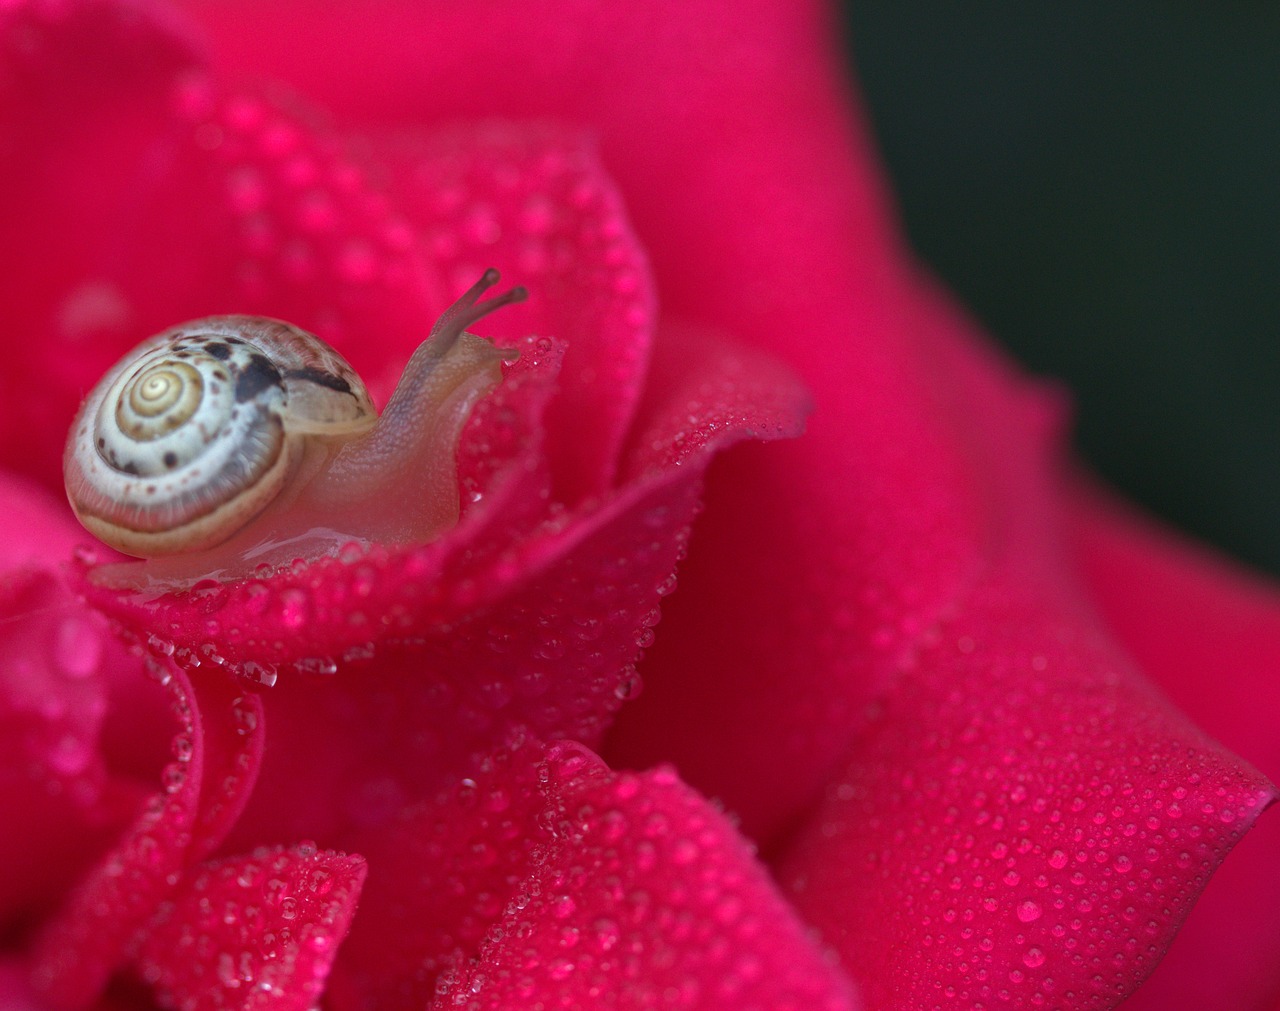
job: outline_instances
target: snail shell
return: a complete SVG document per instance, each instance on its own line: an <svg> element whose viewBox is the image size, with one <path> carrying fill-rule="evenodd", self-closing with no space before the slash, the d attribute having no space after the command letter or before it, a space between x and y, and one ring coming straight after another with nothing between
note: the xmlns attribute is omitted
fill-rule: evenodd
<svg viewBox="0 0 1280 1011"><path fill-rule="evenodd" d="M146 558L205 549L222 542L260 513L278 494L295 469L304 438L339 439L370 429L378 417L364 384L338 353L318 338L281 321L245 316L220 316L189 322L149 339L113 369L85 401L67 445L64 470L69 499L83 525L99 539L125 553Z"/></svg>
<svg viewBox="0 0 1280 1011"><path fill-rule="evenodd" d="M515 356L464 330L493 309L526 297L521 287L482 303L478 297L499 279L492 269L443 316L411 358L381 420L359 375L333 348L315 336L280 320L246 316L217 316L182 324L144 342L107 374L85 400L71 428L63 461L68 498L80 522L99 539L122 552L144 558L193 557L192 574L228 571L228 559L315 533L331 549L337 541L429 539L456 520L458 505L453 459L458 435L475 401L501 378L499 363Z"/></svg>

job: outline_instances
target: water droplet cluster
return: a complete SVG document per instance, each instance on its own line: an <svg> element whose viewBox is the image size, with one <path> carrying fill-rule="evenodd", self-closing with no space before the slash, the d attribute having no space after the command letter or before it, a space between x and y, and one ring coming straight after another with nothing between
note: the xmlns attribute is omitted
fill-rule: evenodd
<svg viewBox="0 0 1280 1011"><path fill-rule="evenodd" d="M91 810L101 799L102 773L97 743L107 704L104 670L120 660L120 650L112 641L105 621L75 602L60 581L50 572L33 569L8 576L0 587L0 652L5 659L0 675L11 725L4 736L2 749L7 766L18 779L30 777L32 785L48 781L50 792L64 793L73 806Z"/></svg>
<svg viewBox="0 0 1280 1011"><path fill-rule="evenodd" d="M135 935L178 881L180 869L210 853L224 837L242 808L258 764L262 742L258 729L262 711L257 699L243 695L239 683L224 675L205 678L195 687L160 649L141 660L167 692L177 728L170 742L170 759L159 771L159 788L79 884L66 905L44 926L34 958L33 982L42 993L59 1005L75 1006L92 1000L121 961Z"/></svg>
<svg viewBox="0 0 1280 1011"><path fill-rule="evenodd" d="M546 555L541 570L523 558L513 569L522 577L497 606L408 640L378 642L366 657L343 656L335 673L318 676L282 664L277 685L264 692L245 692L266 702L273 746L312 757L305 763L268 764L256 788L255 824L275 826L273 832L305 831L323 839L345 822L369 827L384 822L393 808L430 795L451 776L472 775L499 749L566 736L596 745L619 708L643 689L636 666L659 621L658 603L673 587L671 573L684 546L685 525L696 504L696 481L661 486L594 522L556 532L573 550L563 550L552 536L531 545ZM184 656L186 664L201 660L192 678L223 670L214 656ZM316 740L342 740L339 763L315 752ZM315 810L329 810L337 821L323 825L315 823Z"/></svg>
<svg viewBox="0 0 1280 1011"><path fill-rule="evenodd" d="M544 774L548 809L542 814L547 840L541 856L487 934L478 961L442 976L436 989L441 1006L471 1009L515 1007L537 1000L545 1008L589 1007L607 993L612 1006L623 1008L810 1008L816 1011L848 1011L855 1005L845 982L831 969L727 820L665 770L639 775L608 773L598 759L575 744L553 748Z"/></svg>
<svg viewBox="0 0 1280 1011"><path fill-rule="evenodd" d="M931 641L907 687L889 697L882 719L859 747L782 874L792 896L857 968L869 999L880 1007L931 1011L1007 1007L1071 1010L1111 1008L1149 974L1213 870L1270 797L1265 781L1218 749L1154 694L1086 623L1068 624L1035 604L1024 587L995 584L974 595L957 627Z"/></svg>
<svg viewBox="0 0 1280 1011"><path fill-rule="evenodd" d="M370 870L356 919L336 970L335 989L360 993L365 1006L427 1007L435 996L437 976L474 954L545 850L542 748L521 747L493 754L462 779L455 778L422 805L406 807L398 794L394 815L354 835L350 846L366 857Z"/></svg>
<svg viewBox="0 0 1280 1011"><path fill-rule="evenodd" d="M192 759L202 752L201 729L193 707L190 687L183 679L169 678L165 680L178 730L173 739L171 759L160 772L161 790L149 798L133 822L77 888L70 901L53 921L45 925L34 958L33 985L57 1005L75 1006L91 1002L121 959L126 946L171 886L193 837L193 825L200 789L201 769Z"/></svg>
<svg viewBox="0 0 1280 1011"><path fill-rule="evenodd" d="M137 958L141 977L152 986L161 1005L181 1009L266 1007L285 1002L301 1008L319 999L337 946L349 927L365 871L364 860L303 844L292 848L261 848L248 855L204 865L190 874L173 897L162 904Z"/></svg>

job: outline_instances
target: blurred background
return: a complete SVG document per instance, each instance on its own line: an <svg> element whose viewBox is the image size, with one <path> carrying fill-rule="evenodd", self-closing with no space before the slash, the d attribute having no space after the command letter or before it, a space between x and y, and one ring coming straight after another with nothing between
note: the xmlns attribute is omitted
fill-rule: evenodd
<svg viewBox="0 0 1280 1011"><path fill-rule="evenodd" d="M1280 4L1223 1L1212 4L1080 0L1067 5L929 0L856 0L846 11L848 43L914 246L998 338L1031 370L1064 378L1076 394L1078 447L1098 471L1148 508L1242 560L1280 576L1280 158Z"/></svg>

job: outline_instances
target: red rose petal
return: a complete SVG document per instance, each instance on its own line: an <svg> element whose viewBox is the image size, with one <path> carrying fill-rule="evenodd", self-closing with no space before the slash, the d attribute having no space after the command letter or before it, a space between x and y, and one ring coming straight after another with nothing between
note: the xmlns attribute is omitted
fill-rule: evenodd
<svg viewBox="0 0 1280 1011"><path fill-rule="evenodd" d="M545 421L555 500L572 506L588 494L602 494L614 481L618 455L644 381L655 313L652 279L615 187L600 165L592 145L577 132L545 125L490 124L456 130L422 141L378 145L377 151L393 168L392 194L421 231L424 246L456 289L465 290L486 266L499 266L507 280L527 287L530 301L485 321L485 333L551 335L568 344L559 387Z"/></svg>
<svg viewBox="0 0 1280 1011"><path fill-rule="evenodd" d="M56 496L47 490L8 472L0 471L0 514L6 530L22 532L22 536L0 537L0 571L9 571L32 565L47 569L69 557L75 547L85 541L85 533L72 519L61 496Z"/></svg>
<svg viewBox="0 0 1280 1011"><path fill-rule="evenodd" d="M0 1006L18 1011L41 1011L38 997L30 986L25 968L14 959L0 959Z"/></svg>
<svg viewBox="0 0 1280 1011"><path fill-rule="evenodd" d="M442 981L436 1008L591 1007L605 1001L619 1008L851 1009L858 1005L847 981L829 965L728 821L677 779L669 767L645 774L612 774L594 757L576 745L559 745L549 753L544 851L480 950L478 960Z"/></svg>
<svg viewBox="0 0 1280 1011"><path fill-rule="evenodd" d="M498 742L520 734L542 740L569 733L598 743L612 716L639 684L633 667L647 641L697 500L697 472L640 488L581 522L524 546L509 564L521 582L496 605L446 628L426 629L411 642L379 644L367 660L348 659L334 674L318 678L289 671L264 696L273 748L235 839L305 835L328 840L351 824L377 822L396 808L434 794L443 778L470 774ZM341 740L341 749L317 748L315 741Z"/></svg>
<svg viewBox="0 0 1280 1011"><path fill-rule="evenodd" d="M711 452L746 436L765 441L798 437L803 432L803 422L813 410L810 395L792 370L775 359L694 328L677 324L662 326L649 379L623 461L624 479L637 480L656 471L683 465L691 458Z"/></svg>
<svg viewBox="0 0 1280 1011"><path fill-rule="evenodd" d="M137 673L138 665L112 638L103 619L76 601L47 559L62 557L79 536L60 504L27 483L0 474L0 524L23 535L0 540L0 809L21 821L21 831L0 832L0 921L13 923L33 907L64 891L93 858L132 817L140 789L111 765L102 740L112 682Z"/></svg>
<svg viewBox="0 0 1280 1011"><path fill-rule="evenodd" d="M276 1011L305 1011L317 1005L332 961L350 925L365 873L363 858L302 847L265 849L195 868L148 929L138 960L142 978L153 985L163 1005L197 1011L272 1009Z"/></svg>
<svg viewBox="0 0 1280 1011"><path fill-rule="evenodd" d="M125 18L113 3L45 4L8 4L0 14L0 119L5 125L0 173L0 296L9 311L2 337L7 366L0 376L0 393L7 408L0 416L0 459L53 483L61 459L60 446L80 396L112 355L76 340L75 335L120 325L127 312L122 296L103 274L104 263L131 231L119 220L123 194L136 180L149 148L164 135L165 95L195 63L189 44L150 18Z"/></svg>
<svg viewBox="0 0 1280 1011"><path fill-rule="evenodd" d="M394 820L355 834L351 844L366 858L370 873L361 896L360 912L336 966L327 997L335 1011L351 1008L420 1009L429 1006L435 994L437 975L476 951L528 874L546 843L544 825L539 819L546 805L539 773L545 770L543 749L534 746L498 752L486 758L469 778L445 786L426 804L400 812Z"/></svg>
<svg viewBox="0 0 1280 1011"><path fill-rule="evenodd" d="M969 1008L979 1004L1066 1009L1113 1008L1149 975L1216 866L1277 793L1265 778L1197 730L1148 684L1102 630L1073 577L1057 505L1063 494L1051 460L1062 414L1054 398L1023 387L1003 369L956 342L944 357L967 391L992 462L993 491L1002 514L988 570L972 593L928 635L919 656L884 701L869 733L853 742L849 761L783 861L781 876L800 909L844 955L872 1002L885 1008Z"/></svg>
<svg viewBox="0 0 1280 1011"><path fill-rule="evenodd" d="M23 830L0 832L0 918L11 919L27 907L66 887L111 829L130 812L116 808L120 798L113 800L99 745L107 694L100 666L113 654L103 620L77 604L57 578L43 571L0 574L0 809L20 818Z"/></svg>
<svg viewBox="0 0 1280 1011"><path fill-rule="evenodd" d="M195 685L180 671L157 661L155 668L171 690L174 712L180 728L172 742L173 760L162 772L163 791L154 795L125 834L77 887L62 910L44 924L35 952L33 982L51 1003L60 1007L81 1007L91 1002L123 960L138 931L172 888L182 867L216 847L252 785L261 748L260 706L226 675L206 676Z"/></svg>
<svg viewBox="0 0 1280 1011"><path fill-rule="evenodd" d="M1106 623L1140 664L1159 675L1160 686L1212 736L1265 770L1280 769L1280 604L1275 587L1163 529L1094 487L1081 485L1074 490L1074 544ZM1273 1008L1280 1000L1280 917L1280 820L1271 815L1249 834L1218 872L1153 977L1125 1005L1126 1010L1190 1011L1202 1008Z"/></svg>

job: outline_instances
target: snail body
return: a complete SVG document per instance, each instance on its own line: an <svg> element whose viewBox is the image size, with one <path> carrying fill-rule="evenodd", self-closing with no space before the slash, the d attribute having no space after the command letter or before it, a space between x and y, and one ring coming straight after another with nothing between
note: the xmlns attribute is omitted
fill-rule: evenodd
<svg viewBox="0 0 1280 1011"><path fill-rule="evenodd" d="M147 340L113 368L87 396L71 428L64 456L64 475L69 502L83 525L100 540L124 553L147 559L148 574L162 581L245 574L264 563L318 555L351 541L393 543L431 540L456 522L459 507L454 458L457 438L475 402L501 379L500 363L516 356L465 330L489 311L526 297L521 287L481 303L479 297L499 279L491 269L440 318L410 359L381 417L358 375L338 353L319 338L280 320L247 316L217 316L182 324Z"/></svg>

